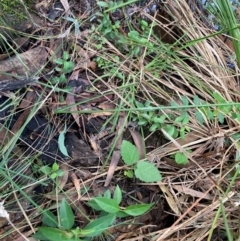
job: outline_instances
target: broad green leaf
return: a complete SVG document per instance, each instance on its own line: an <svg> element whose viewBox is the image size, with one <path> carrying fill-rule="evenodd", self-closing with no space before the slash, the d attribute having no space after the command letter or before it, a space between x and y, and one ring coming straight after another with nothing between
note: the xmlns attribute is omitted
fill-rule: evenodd
<svg viewBox="0 0 240 241"><path fill-rule="evenodd" d="M119 211L120 209L120 208L116 200L115 199L111 199L104 197L97 197L95 198L94 199L94 200L102 210L108 213L115 213Z"/></svg>
<svg viewBox="0 0 240 241"><path fill-rule="evenodd" d="M65 199L63 199L61 203L60 208L59 215L60 213L60 220L61 226L68 230L69 230L73 227L74 223L74 215L71 207Z"/></svg>
<svg viewBox="0 0 240 241"><path fill-rule="evenodd" d="M88 203L87 204L94 209L98 211L101 211L102 209L96 202L93 198L92 200L88 201Z"/></svg>
<svg viewBox="0 0 240 241"><path fill-rule="evenodd" d="M159 123L154 123L154 124L150 126L149 130L150 132L154 132L155 130L159 128Z"/></svg>
<svg viewBox="0 0 240 241"><path fill-rule="evenodd" d="M63 154L67 157L69 157L64 141L65 140L66 128L66 123L64 129L60 134L58 140L58 144L59 148L62 153Z"/></svg>
<svg viewBox="0 0 240 241"><path fill-rule="evenodd" d="M46 237L39 231L36 232L36 233L32 235L32 237L38 240L45 241L51 241Z"/></svg>
<svg viewBox="0 0 240 241"><path fill-rule="evenodd" d="M118 218L122 218L130 216L130 215L121 210L122 211L117 212L116 215Z"/></svg>
<svg viewBox="0 0 240 241"><path fill-rule="evenodd" d="M65 61L69 59L69 55L67 51L64 51L63 54L63 58Z"/></svg>
<svg viewBox="0 0 240 241"><path fill-rule="evenodd" d="M124 140L123 141L121 147L121 154L122 158L125 163L125 164L130 165L131 165L135 162L139 160L140 156L139 158L139 153L135 145L134 145L128 141Z"/></svg>
<svg viewBox="0 0 240 241"><path fill-rule="evenodd" d="M137 163L134 170L135 174L136 177L145 182L157 182L162 180L162 177L159 171L156 166L152 163L150 163L146 161L142 161L138 163Z"/></svg>
<svg viewBox="0 0 240 241"><path fill-rule="evenodd" d="M59 169L59 165L55 162L52 166L52 170L55 172Z"/></svg>
<svg viewBox="0 0 240 241"><path fill-rule="evenodd" d="M183 121L184 117L184 115L182 115L180 116L175 119L175 123L179 123Z"/></svg>
<svg viewBox="0 0 240 241"><path fill-rule="evenodd" d="M85 234L86 237L94 237L99 235L103 232L108 228L109 228L111 224L115 221L116 217L116 214L109 214L105 216L95 220L91 222L84 227L80 232L81 235L81 231ZM86 234L87 233L89 234Z"/></svg>
<svg viewBox="0 0 240 241"><path fill-rule="evenodd" d="M138 122L138 123L139 126L143 126L147 124L148 122L148 121L144 119L140 119Z"/></svg>
<svg viewBox="0 0 240 241"><path fill-rule="evenodd" d="M177 164L182 164L183 165L187 164L188 160L186 155L185 154L181 152L177 152L175 155L175 160Z"/></svg>
<svg viewBox="0 0 240 241"><path fill-rule="evenodd" d="M182 103L185 107L186 106L189 104L188 98L186 96L182 96Z"/></svg>
<svg viewBox="0 0 240 241"><path fill-rule="evenodd" d="M61 65L63 64L64 60L62 59L58 58L54 60L55 63Z"/></svg>
<svg viewBox="0 0 240 241"><path fill-rule="evenodd" d="M178 132L175 126L173 125L166 125L164 126L163 127L163 128L169 135L175 139L176 137L177 139L178 133ZM165 137L168 139L168 138L166 135Z"/></svg>
<svg viewBox="0 0 240 241"><path fill-rule="evenodd" d="M43 216L42 219L43 224L49 227L53 227L54 228L58 226L57 218L51 211L47 210L43 212Z"/></svg>
<svg viewBox="0 0 240 241"><path fill-rule="evenodd" d="M196 95L194 95L194 100L193 98L194 105L200 105L200 100L198 96Z"/></svg>
<svg viewBox="0 0 240 241"><path fill-rule="evenodd" d="M43 166L38 170L40 171L46 175L50 174L52 170L49 166Z"/></svg>
<svg viewBox="0 0 240 241"><path fill-rule="evenodd" d="M125 170L124 173L124 175L128 177L129 178L133 178L134 177L133 172L133 170Z"/></svg>
<svg viewBox="0 0 240 241"><path fill-rule="evenodd" d="M144 107L143 103L139 102L140 101L135 101L136 107L140 108Z"/></svg>
<svg viewBox="0 0 240 241"><path fill-rule="evenodd" d="M171 101L170 104L172 107L178 107L179 106L175 101Z"/></svg>
<svg viewBox="0 0 240 241"><path fill-rule="evenodd" d="M220 112L218 112L217 116L218 114L218 120L222 125L224 123L224 119L225 119L224 115Z"/></svg>
<svg viewBox="0 0 240 241"><path fill-rule="evenodd" d="M161 115L160 117L156 117L156 116L152 118L152 120L153 122L161 124L164 123L165 119L166 119L166 115Z"/></svg>
<svg viewBox="0 0 240 241"><path fill-rule="evenodd" d="M65 62L64 61L63 70L65 74L68 73L72 72L72 70L73 70L75 66L73 62L69 61Z"/></svg>
<svg viewBox="0 0 240 241"><path fill-rule="evenodd" d="M57 176L57 172L56 174L55 172L51 174L50 177L53 181Z"/></svg>
<svg viewBox="0 0 240 241"><path fill-rule="evenodd" d="M114 192L113 199L116 200L118 204L120 204L122 200L122 192L118 185L117 185Z"/></svg>
<svg viewBox="0 0 240 241"><path fill-rule="evenodd" d="M184 117L182 121L182 125L185 125L189 123L189 116L187 112L186 111L183 115Z"/></svg>
<svg viewBox="0 0 240 241"><path fill-rule="evenodd" d="M40 240L57 241L67 241L71 239L73 235L71 232L66 232L68 231L61 230L57 228L47 227L38 227L38 232L34 235L32 236L37 237L44 237L47 239L42 239Z"/></svg>
<svg viewBox="0 0 240 241"><path fill-rule="evenodd" d="M204 119L201 112L200 111L196 111L195 114L197 121L201 124L205 123L204 122Z"/></svg>
<svg viewBox="0 0 240 241"><path fill-rule="evenodd" d="M214 118L214 114L210 109L209 107L207 110L207 116L209 120L213 120Z"/></svg>
<svg viewBox="0 0 240 241"><path fill-rule="evenodd" d="M111 193L109 189L105 191L103 196L106 198L110 199L111 197Z"/></svg>
<svg viewBox="0 0 240 241"><path fill-rule="evenodd" d="M126 213L129 215L134 216L138 216L143 214L149 210L153 205L154 204L138 204L134 205L131 205L127 207L127 208L122 211Z"/></svg>
<svg viewBox="0 0 240 241"><path fill-rule="evenodd" d="M213 92L213 96L215 100L217 100L218 103L227 103L227 101L217 92Z"/></svg>
<svg viewBox="0 0 240 241"><path fill-rule="evenodd" d="M97 1L97 5L100 7L107 8L109 7L109 4L107 2L103 1Z"/></svg>

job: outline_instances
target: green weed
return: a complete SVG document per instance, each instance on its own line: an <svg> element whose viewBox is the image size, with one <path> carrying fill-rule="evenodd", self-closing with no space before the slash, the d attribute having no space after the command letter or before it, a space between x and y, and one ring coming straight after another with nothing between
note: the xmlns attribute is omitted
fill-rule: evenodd
<svg viewBox="0 0 240 241"><path fill-rule="evenodd" d="M123 160L125 164L133 168L134 173L136 177L145 182L156 182L161 181L162 177L160 173L153 163L152 163L145 161L139 161L140 158L139 153L136 147L136 146L125 140L123 140L121 147L121 155ZM129 177L133 177L133 174L132 170L127 170L129 171L125 171L125 175Z"/></svg>
<svg viewBox="0 0 240 241"><path fill-rule="evenodd" d="M93 237L96 237L100 235L112 225L116 220L118 218L133 216L133 217L141 215L150 210L153 204L139 204L131 205L127 207L121 207L120 204L122 201L122 193L121 189L117 186L112 197L109 190L105 192L103 196L95 197L87 203L93 209L101 212L100 217L90 222L82 229L78 227L74 227L75 219L74 214L71 207L65 199L63 199L60 205L58 214L59 216L58 218L49 210L44 211L42 221L43 226L38 227L38 232L32 236L40 240L53 241L76 241L89 240Z"/></svg>

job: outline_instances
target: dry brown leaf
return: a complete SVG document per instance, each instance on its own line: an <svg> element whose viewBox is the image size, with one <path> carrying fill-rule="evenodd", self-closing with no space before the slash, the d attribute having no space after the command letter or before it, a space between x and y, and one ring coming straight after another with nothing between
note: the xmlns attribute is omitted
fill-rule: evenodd
<svg viewBox="0 0 240 241"><path fill-rule="evenodd" d="M109 168L105 182L104 187L105 185L105 187L109 185L112 178L114 174L116 168L120 159L121 155L120 151L122 142L123 134L123 128L125 123L126 117L119 117L117 128L116 137L114 138L118 138L117 140L115 149L112 155L112 157L110 163Z"/></svg>
<svg viewBox="0 0 240 241"><path fill-rule="evenodd" d="M163 192L166 199L169 205L172 210L176 215L180 216L181 214L180 209L179 211L178 206L172 195L168 189L167 189L163 183L159 182L158 183L159 188L163 191L161 192Z"/></svg>
<svg viewBox="0 0 240 241"><path fill-rule="evenodd" d="M81 189L80 185L79 180L74 172L72 172L71 171L70 176L76 189L78 197L78 200L80 200L81 196Z"/></svg>
<svg viewBox="0 0 240 241"><path fill-rule="evenodd" d="M89 52L88 52L80 46L78 45L75 46L75 47L79 57L78 57L77 61L77 65L75 66L74 70L82 70L87 69L92 67L90 66L94 66L94 68L97 67L90 62L92 62L91 59L93 56L94 55Z"/></svg>
<svg viewBox="0 0 240 241"><path fill-rule="evenodd" d="M20 129L27 119L31 111L31 108L28 108L24 110L21 114L17 120L14 124L11 130L14 134ZM35 102L36 97L37 97L35 92L28 92L27 99L28 97L28 104L30 105ZM20 103L23 105L25 104Z"/></svg>
<svg viewBox="0 0 240 241"><path fill-rule="evenodd" d="M145 152L145 148L144 141L140 133L136 130L129 129L130 132L134 142L137 148L140 155L140 159L144 159L146 157Z"/></svg>
<svg viewBox="0 0 240 241"><path fill-rule="evenodd" d="M60 168L64 173L64 175L59 177L57 180L57 185L60 191L61 190L62 190L66 184L68 179L69 173L69 166L67 164L63 163L60 164Z"/></svg>
<svg viewBox="0 0 240 241"><path fill-rule="evenodd" d="M33 91L28 91L28 92L25 97L24 100L23 98L19 106L18 107L18 108L23 109L27 108L28 107L33 104L36 98L36 93Z"/></svg>
<svg viewBox="0 0 240 241"><path fill-rule="evenodd" d="M75 121L79 127L81 126L80 123L79 116L78 112L77 114L78 109L75 103L75 98L73 94L68 93L66 97L66 104L69 106L71 106L70 109L72 115Z"/></svg>
<svg viewBox="0 0 240 241"><path fill-rule="evenodd" d="M203 193L192 189L181 185L172 185L173 188L178 191L182 193L190 195L194 197L201 198L209 200L212 200L213 198L210 194L206 193Z"/></svg>
<svg viewBox="0 0 240 241"><path fill-rule="evenodd" d="M7 80L14 79L11 75L14 74L19 77L20 76L24 78L31 76L32 76L38 72L43 67L46 62L47 56L47 52L44 48L40 47L36 47L18 55L7 59L5 60L0 61L0 80L9 79Z"/></svg>

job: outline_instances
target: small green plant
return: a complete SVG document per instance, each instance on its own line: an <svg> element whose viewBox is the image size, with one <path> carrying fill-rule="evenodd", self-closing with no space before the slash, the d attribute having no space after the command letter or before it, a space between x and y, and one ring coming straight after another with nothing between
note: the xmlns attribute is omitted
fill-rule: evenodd
<svg viewBox="0 0 240 241"><path fill-rule="evenodd" d="M146 161L139 161L140 158L139 153L135 145L125 140L123 140L121 148L121 154L122 158L125 163L126 164L133 167L133 170L131 170L124 173L129 177L133 177L133 171L134 171L135 176L141 180L141 181L148 182L157 182L162 180L162 177L159 171L154 164Z"/></svg>
<svg viewBox="0 0 240 241"><path fill-rule="evenodd" d="M164 129L171 137L175 139L176 138L180 135L180 136L183 140L185 136L185 133L190 131L190 130L187 125L189 121L189 116L186 110L182 110L181 115L177 116L171 113L164 113L160 114L156 112L150 102L146 101L144 104L140 102L136 101L135 100L135 104L137 108L145 108L148 110L130 114L133 121L137 121L138 125L141 126L150 126L148 131L152 132L156 130ZM171 107L176 107L177 110L179 108L177 104L175 102L171 102Z"/></svg>
<svg viewBox="0 0 240 241"><path fill-rule="evenodd" d="M49 210L43 212L42 222L43 226L39 227L37 233L32 236L38 240L53 241L85 241L89 240L93 237L99 236L115 222L116 218L119 218L131 216L138 216L143 214L149 210L154 204L145 204L143 203L139 204L131 205L127 207L120 207L120 203L122 202L122 193L121 189L117 186L112 197L109 190L105 192L103 196L99 196L94 198L88 202L88 205L95 210L101 212L100 217L90 222L82 229L78 227L74 227L75 220L73 212L71 207L64 198L61 203L58 211L59 219Z"/></svg>
<svg viewBox="0 0 240 241"><path fill-rule="evenodd" d="M64 175L64 173L60 168L59 170L59 165L56 163L55 163L51 166L53 167L50 167L47 165L42 166L39 170L39 172L40 172L48 176L52 179L54 180L55 179L58 177L60 177Z"/></svg>
<svg viewBox="0 0 240 241"><path fill-rule="evenodd" d="M52 79L51 82L53 84L59 83L62 84L67 82L66 74L71 73L73 71L74 67L75 66L73 62L69 60L69 54L65 51L63 52L63 56L62 58L58 58L53 61L59 66L55 67L55 71L56 71L62 74L59 75L61 76L57 76Z"/></svg>

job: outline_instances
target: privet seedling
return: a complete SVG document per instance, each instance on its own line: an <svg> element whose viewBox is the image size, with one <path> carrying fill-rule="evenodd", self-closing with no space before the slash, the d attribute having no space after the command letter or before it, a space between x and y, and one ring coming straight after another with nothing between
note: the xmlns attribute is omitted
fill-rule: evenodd
<svg viewBox="0 0 240 241"><path fill-rule="evenodd" d="M103 196L99 196L94 198L87 203L90 207L97 211L101 211L99 218L96 219L89 222L84 228L74 227L75 220L73 212L71 207L65 199L63 199L60 205L58 214L59 218L56 217L51 211L47 210L43 213L42 222L43 226L39 227L37 233L32 236L38 240L53 241L86 241L92 238L100 235L106 230L115 222L116 218L119 218L131 216L139 216L150 210L153 204L145 204L143 203L131 205L127 207L121 207L120 204L122 201L122 192L118 185L115 189L113 196L112 197L109 190L105 192Z"/></svg>
<svg viewBox="0 0 240 241"><path fill-rule="evenodd" d="M140 156L136 146L129 142L125 140L123 140L121 148L121 154L122 158L126 165L131 166L133 171L131 171L131 170L124 173L129 177L133 177L133 173L134 171L135 176L141 180L141 181L148 182L157 182L162 180L162 176L157 168L154 164L147 161L138 161L140 160Z"/></svg>
<svg viewBox="0 0 240 241"><path fill-rule="evenodd" d="M64 172L59 168L59 164L55 163L51 166L53 167L49 167L48 165L43 166L39 169L39 173L40 172L48 176L52 179L57 179L55 178L60 177L64 175Z"/></svg>

